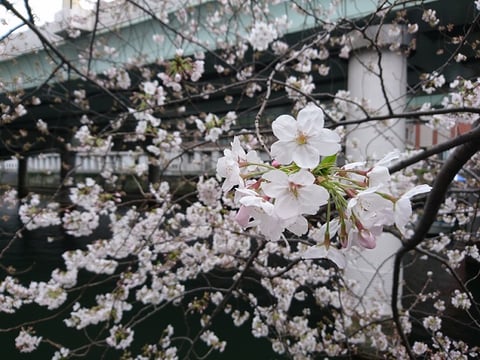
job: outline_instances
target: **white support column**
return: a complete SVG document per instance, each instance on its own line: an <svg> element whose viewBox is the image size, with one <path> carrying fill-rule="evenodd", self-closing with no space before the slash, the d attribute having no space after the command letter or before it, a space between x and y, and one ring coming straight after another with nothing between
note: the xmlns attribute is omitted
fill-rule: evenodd
<svg viewBox="0 0 480 360"><path fill-rule="evenodd" d="M407 81L407 63L405 55L401 51L401 47L409 43L409 39L404 28L395 25L371 26L362 34L356 33L351 35L351 43L352 51L348 66L348 87L351 97L366 103L370 109L374 110L376 115L385 115L389 113L388 102L393 113L400 113L405 110L406 103ZM357 281L359 286L357 295L363 297L362 305L371 306L374 301L379 303L380 307L378 311L384 315L391 315L390 303L393 283L393 256L401 246L401 241L393 235L386 233L377 239L376 249L353 251L350 256L345 273L346 277ZM392 119L383 121L377 121L347 127L346 157L350 161L359 161L368 160L371 164L380 159L388 153L396 149L401 151L405 149L406 131L404 119ZM352 111L348 120L360 119L366 117L359 111ZM369 48L371 42L365 40L364 34L371 39L377 39L373 42L382 44L380 48ZM400 50L390 50L391 44L400 44Z"/></svg>
<svg viewBox="0 0 480 360"><path fill-rule="evenodd" d="M372 26L365 31L365 35L372 39L378 39L374 42L382 44L380 48L367 47L371 44L366 41L364 35L359 33L352 34L351 39L352 52L348 63L348 89L352 98L356 98L367 105L377 115L385 115L389 113L388 102L393 113L400 113L405 109L406 103L407 77L407 62L406 57L401 51L402 47L407 44L409 40L403 27L396 25L383 25L382 27ZM395 149L403 150L405 146L405 135L406 131L404 119L392 119L383 121L376 121L347 127L348 137L346 147L347 158L352 161L367 160L373 161L381 159L385 154ZM363 113L357 110L352 112L348 120L353 120L365 117ZM389 46L397 43L401 45L399 50L390 51Z"/></svg>
<svg viewBox="0 0 480 360"><path fill-rule="evenodd" d="M80 0L63 0L63 9L72 9L79 8L80 6Z"/></svg>

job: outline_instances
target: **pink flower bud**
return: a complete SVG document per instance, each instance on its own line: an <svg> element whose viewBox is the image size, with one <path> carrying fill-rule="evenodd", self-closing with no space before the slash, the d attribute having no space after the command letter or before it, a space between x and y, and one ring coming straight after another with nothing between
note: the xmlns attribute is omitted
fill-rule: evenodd
<svg viewBox="0 0 480 360"><path fill-rule="evenodd" d="M273 160L271 164L272 164L273 167L278 168L279 168L281 164L276 160Z"/></svg>
<svg viewBox="0 0 480 360"><path fill-rule="evenodd" d="M358 241L360 245L368 249L372 249L376 247L376 239L375 235L370 232L369 230L365 229L361 229L359 232Z"/></svg>
<svg viewBox="0 0 480 360"><path fill-rule="evenodd" d="M250 212L248 208L242 205L239 209L235 217L235 221L241 226L243 227L247 227L249 219L250 219Z"/></svg>

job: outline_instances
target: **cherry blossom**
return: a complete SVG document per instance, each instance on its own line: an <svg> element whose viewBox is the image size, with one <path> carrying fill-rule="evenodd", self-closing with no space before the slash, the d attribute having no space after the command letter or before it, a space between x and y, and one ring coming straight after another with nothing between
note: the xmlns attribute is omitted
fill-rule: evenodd
<svg viewBox="0 0 480 360"><path fill-rule="evenodd" d="M249 189L237 189L238 201L241 205L239 210L235 218L238 223L244 228L256 226L261 234L263 234L268 240L275 241L280 239L285 229L291 230L294 234L301 235L306 233L308 228L306 219L299 215L295 216L290 216L285 219L280 217L276 214L274 205L256 192Z"/></svg>
<svg viewBox="0 0 480 360"><path fill-rule="evenodd" d="M303 169L298 172L288 175L280 170L273 170L263 175L263 179L268 181L262 183L262 188L266 195L275 199L274 208L275 212L280 218L285 219L304 214L314 214L318 211L319 207L327 203L329 196L328 192L322 187L314 183L315 179L311 173Z"/></svg>
<svg viewBox="0 0 480 360"><path fill-rule="evenodd" d="M28 230L33 230L38 228L61 224L58 211L59 207L59 203L51 202L45 205L41 203L40 198L38 194L33 194L29 202L25 202L20 206L18 211L20 218L25 225Z"/></svg>
<svg viewBox="0 0 480 360"><path fill-rule="evenodd" d="M258 164L262 163L256 151L250 150L247 154L240 144L240 140L238 137L234 137L232 144L232 149L224 149L224 157L220 158L217 163L217 171L218 175L225 178L225 180L222 186L223 191L228 191L237 185L244 187L244 181L241 176L242 168L246 166L251 162Z"/></svg>
<svg viewBox="0 0 480 360"><path fill-rule="evenodd" d="M267 49L270 43L274 41L278 37L278 33L272 24L268 24L264 22L259 21L254 24L249 36L248 40L254 49L259 51L263 51Z"/></svg>
<svg viewBox="0 0 480 360"><path fill-rule="evenodd" d="M16 338L15 341L15 345L18 350L23 353L28 353L34 351L38 346L42 340L42 337L33 335L33 331L30 330L30 331L22 329L19 334Z"/></svg>
<svg viewBox="0 0 480 360"><path fill-rule="evenodd" d="M410 220L412 213L411 201L409 200L414 196L428 192L431 190L431 186L423 184L424 185L419 185L411 189L404 194L395 202L394 211L394 215L396 227L405 235L405 227Z"/></svg>
<svg viewBox="0 0 480 360"><path fill-rule="evenodd" d="M2 121L5 132L4 157L22 161L42 150L61 152L61 178L52 194L24 194L3 183L1 199L10 221L17 210L21 223L16 229L4 228L4 237L11 236L1 254L0 311L7 320L2 332L11 332L19 352L50 349L53 359L94 356L92 351L130 359L217 358L215 352L228 352L230 338L223 333L225 320L269 344L280 357L307 359L373 354L380 358L414 358L409 352L429 358L478 358L478 349L448 335L447 311L466 314L470 329L475 299L460 282L446 293L434 284L443 267L418 275L419 292L410 294L412 302L395 316L383 316L391 301L381 296L370 299L364 286L347 272L361 269L350 255L360 250L365 257L374 255L379 236L395 225L404 244L411 241L409 224L429 218L411 207L414 196L428 192L431 186L422 183L434 181L445 158L440 154L392 173L392 162L424 154L416 151L390 153L374 164L362 161L350 163L348 149L343 154L341 145L366 141L351 135L359 127L374 126L382 138L402 116L404 93L385 104L372 106L376 99L350 94L340 73L352 66L342 59L358 59L359 50L418 61L412 54L430 24L429 36L454 45L447 52L436 46L438 62L434 69L425 61L419 80L409 75L408 88L408 127L426 124L438 132L438 142L476 125L480 103L480 80L468 72L454 73L473 61L476 44L470 28L443 23L445 8L429 9L427 0L414 9L423 20L415 25L408 3L397 12L400 1L385 2L366 16L379 26L376 38L369 38L369 28L361 28L367 49L350 42L350 27L359 24L343 16L342 0L313 8L308 2L221 0L214 3L158 1L151 7L132 1L100 2L95 41L84 41L84 31L70 26L41 41L59 61L41 62L34 77L13 71L13 79L0 81L3 96ZM432 256L464 274L465 262L479 262L480 256L473 232L465 230L475 219L477 208L470 200L478 184L479 156L474 156L461 176L466 180L452 182L436 220L447 229L445 234L431 234L416 247L423 260ZM48 272L36 274L37 262L18 267L10 266L9 255L18 253L18 243L27 243L37 250L62 245L66 249ZM78 336L80 344L41 332L47 320L58 321ZM148 343L142 343L142 327L167 311L172 324L160 322ZM385 33L392 37L407 30L411 37L411 44L382 43L384 22L393 22ZM127 25L142 28L144 37L134 44L121 42L129 38ZM376 73L389 96L389 64ZM51 121L73 109L72 128ZM102 159L100 176L83 173L85 166ZM3 63L12 64L8 50L15 39L6 34ZM24 319L31 307L41 307L46 317ZM80 37L66 47L55 42L70 33ZM414 327L423 326L424 342L415 341ZM46 53L41 48L24 55L31 59ZM441 58L452 60L447 77ZM86 161L70 163L76 151ZM381 281L372 281L375 291L387 285ZM428 311L417 312L417 304L424 305ZM64 49L76 49L73 59ZM40 75L51 68L48 80ZM281 108L285 115L271 118ZM402 335L413 344L409 350ZM143 26L154 19L155 27Z"/></svg>
<svg viewBox="0 0 480 360"><path fill-rule="evenodd" d="M387 199L377 192L380 188L376 187L371 187L359 192L356 196L349 200L347 209L347 213L353 217L354 221L358 221L366 228L383 225L391 225L394 221L394 217L393 204L391 200Z"/></svg>
<svg viewBox="0 0 480 360"><path fill-rule="evenodd" d="M289 115L280 115L272 124L272 129L274 134L279 140L272 145L271 150L273 158L281 164L290 164L293 160L300 168L315 168L318 164L321 156L333 155L340 150L340 138L335 132L323 128L324 122L323 111L314 105L310 105L299 111L296 119Z"/></svg>
<svg viewBox="0 0 480 360"><path fill-rule="evenodd" d="M110 330L110 337L106 338L106 342L108 345L117 349L127 349L133 340L134 331L129 328L125 328L121 326L115 325Z"/></svg>

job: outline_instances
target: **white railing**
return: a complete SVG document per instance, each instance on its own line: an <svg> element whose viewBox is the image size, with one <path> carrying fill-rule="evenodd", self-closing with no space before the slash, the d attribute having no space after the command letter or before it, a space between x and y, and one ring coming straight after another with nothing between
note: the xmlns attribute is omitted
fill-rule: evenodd
<svg viewBox="0 0 480 360"><path fill-rule="evenodd" d="M106 170L121 174L135 173L137 165L144 165L148 164L148 155L143 153L123 152L111 152L105 155L100 155L84 153L77 153L75 156L75 167L73 170L78 174L91 174L100 173ZM197 175L207 173L213 173L215 169L217 161L221 154L218 150L196 150L179 156L173 153L170 158L162 161L160 167L164 169L163 174L168 176ZM59 173L62 165L60 154L56 153L46 153L33 156L29 156L27 162L27 172L32 173ZM0 161L0 172L9 173L16 173L18 170L18 160L14 159Z"/></svg>

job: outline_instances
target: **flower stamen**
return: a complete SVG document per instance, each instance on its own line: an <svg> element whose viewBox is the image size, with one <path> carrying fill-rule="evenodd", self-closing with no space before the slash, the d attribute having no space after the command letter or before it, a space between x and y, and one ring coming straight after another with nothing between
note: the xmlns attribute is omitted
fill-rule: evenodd
<svg viewBox="0 0 480 360"><path fill-rule="evenodd" d="M302 145L306 144L308 140L308 136L304 133L302 132L298 132L297 134L296 141L298 145Z"/></svg>

